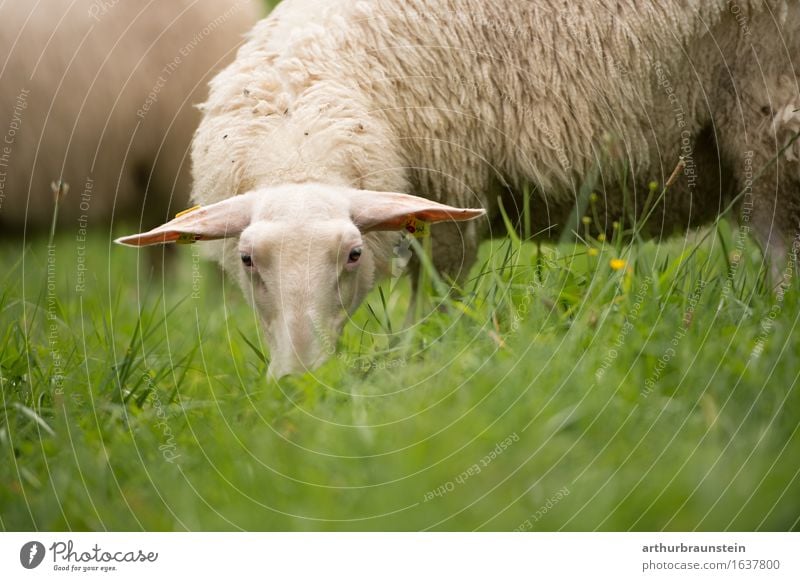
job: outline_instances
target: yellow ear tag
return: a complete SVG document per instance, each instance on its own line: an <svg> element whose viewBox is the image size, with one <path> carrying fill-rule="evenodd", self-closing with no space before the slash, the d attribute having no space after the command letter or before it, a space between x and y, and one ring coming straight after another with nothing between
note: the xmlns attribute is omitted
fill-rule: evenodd
<svg viewBox="0 0 800 581"><path fill-rule="evenodd" d="M199 205L190 208L182 211L176 214L175 217L176 219L193 212L201 208L203 206Z"/></svg>
<svg viewBox="0 0 800 581"><path fill-rule="evenodd" d="M429 223L417 219L414 215L409 215L406 219L404 226L404 229L410 234L416 238L424 238L430 235Z"/></svg>

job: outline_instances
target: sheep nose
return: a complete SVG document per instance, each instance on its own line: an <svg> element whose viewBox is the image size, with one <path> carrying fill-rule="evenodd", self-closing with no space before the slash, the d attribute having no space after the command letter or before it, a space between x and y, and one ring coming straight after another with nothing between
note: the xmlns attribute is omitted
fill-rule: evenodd
<svg viewBox="0 0 800 581"><path fill-rule="evenodd" d="M329 358L330 354L320 349L318 345L314 344L310 344L302 351L296 350L290 341L271 352L272 358L267 374L270 379L278 380L289 375L301 375L313 371L319 367Z"/></svg>
<svg viewBox="0 0 800 581"><path fill-rule="evenodd" d="M267 373L267 377L268 381L274 381L276 382L285 377L292 374L288 369L282 366L272 363L268 368Z"/></svg>
<svg viewBox="0 0 800 581"><path fill-rule="evenodd" d="M268 371L268 377L277 380L289 375L302 375L316 368L315 361L313 354L314 350L305 345L300 349L297 348L296 343L292 342L290 338L286 338L286 340L280 343L271 350L271 361Z"/></svg>
<svg viewBox="0 0 800 581"><path fill-rule="evenodd" d="M291 375L302 375L317 368L324 362L326 358L319 358L308 364L304 363L296 357L292 357L287 359L283 359L273 360L269 366L267 372L267 376L268 380L277 381L284 377Z"/></svg>
<svg viewBox="0 0 800 581"><path fill-rule="evenodd" d="M271 352L271 361L267 373L269 378L277 380L290 375L302 375L309 371L313 370L315 366L309 364L309 361L305 361L301 354L294 350L291 345L279 347Z"/></svg>
<svg viewBox="0 0 800 581"><path fill-rule="evenodd" d="M289 375L301 375L313 370L323 363L327 357L317 335L312 318L305 314L297 315L289 313L282 318L268 339L270 348L271 362L268 372L268 377L276 380Z"/></svg>

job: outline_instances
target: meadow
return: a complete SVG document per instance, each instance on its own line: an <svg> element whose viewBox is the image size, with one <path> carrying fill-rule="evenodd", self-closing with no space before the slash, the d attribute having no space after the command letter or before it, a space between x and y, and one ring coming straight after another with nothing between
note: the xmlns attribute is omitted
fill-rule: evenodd
<svg viewBox="0 0 800 581"><path fill-rule="evenodd" d="M197 246L183 246L158 259L114 244L107 224L61 224L57 234L0 244L3 283L0 298L0 529L16 530L797 530L800 517L800 488L798 283L790 263L777 293L768 287L760 249L726 218L708 229L659 241L645 241L623 223L608 238L596 232L590 200L578 241L538 245L511 234L484 244L478 266L455 294L430 269L415 324L404 329L409 290L407 277L384 282L355 314L329 363L315 373L269 383L257 316L215 264L201 261ZM119 224L115 236L136 227Z"/></svg>
<svg viewBox="0 0 800 581"><path fill-rule="evenodd" d="M389 280L374 291L348 324L330 362L312 374L269 383L258 317L215 264L202 261L197 246L182 246L156 257L111 244L113 238L139 230L136 223L62 222L54 232L0 241L0 530L607 530L797 530L800 526L799 284L793 262L782 265L777 293L768 282L761 250L729 216L705 229L654 240L642 240L636 223L616 225L609 236L600 233L593 194L584 190L577 236L546 244L530 241L525 223L483 246L479 263L457 290L427 267L423 295L411 327L404 327L410 295L408 277ZM414 247L424 261L428 250L424 239Z"/></svg>

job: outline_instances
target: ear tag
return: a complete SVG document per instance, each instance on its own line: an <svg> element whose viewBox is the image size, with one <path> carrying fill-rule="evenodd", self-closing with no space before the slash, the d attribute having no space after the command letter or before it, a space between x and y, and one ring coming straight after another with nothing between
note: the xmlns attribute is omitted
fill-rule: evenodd
<svg viewBox="0 0 800 581"><path fill-rule="evenodd" d="M191 208L182 211L176 214L175 217L176 219L193 212L201 208L203 206L199 205L198 205Z"/></svg>
<svg viewBox="0 0 800 581"><path fill-rule="evenodd" d="M201 239L201 236L195 234L189 233L181 233L175 242L177 244L185 245L188 244L193 244L197 241ZM176 214L176 219L196 211L203 206L197 205L193 207L182 211Z"/></svg>
<svg viewBox="0 0 800 581"><path fill-rule="evenodd" d="M424 238L430 235L430 228L428 223L417 219L414 215L408 215L404 224L404 230L416 238Z"/></svg>
<svg viewBox="0 0 800 581"><path fill-rule="evenodd" d="M183 245L188 244L193 244L197 241L201 239L201 236L191 233L180 233L178 237L174 243Z"/></svg>

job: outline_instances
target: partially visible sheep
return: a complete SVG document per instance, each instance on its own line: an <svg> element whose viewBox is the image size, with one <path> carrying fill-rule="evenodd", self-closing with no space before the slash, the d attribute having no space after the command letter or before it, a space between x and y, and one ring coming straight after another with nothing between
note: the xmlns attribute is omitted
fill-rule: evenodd
<svg viewBox="0 0 800 581"><path fill-rule="evenodd" d="M568 221L580 183L603 158L607 135L617 136L617 160L628 162L637 190L654 178L663 183L682 154L685 173L652 222L663 232L683 229L713 219L725 205L729 187L751 188L740 205L742 222L780 255L800 220L798 144L794 144L760 182L751 178L776 155L800 120L797 84L791 73L800 60L800 6L797 2L705 0L701 2L612 0L569 3L558 0L403 0L287 0L256 28L234 63L214 79L202 122L193 142L194 201L211 205L147 233L121 240L136 245L227 237L220 259L261 312L272 357L271 373L279 375L315 366L324 359L321 337L338 334L346 318L389 263L398 230L418 220L452 221L479 217L478 211L458 212L455 207L485 207L494 221L498 216L498 196L510 211L519 206L524 183L535 184L534 228L554 232L576 226ZM468 270L490 221L438 225L432 229L435 264L456 277ZM618 176L603 172L602 190L608 226L620 215L622 204ZM627 208L641 215L643 198L637 195Z"/></svg>
<svg viewBox="0 0 800 581"><path fill-rule="evenodd" d="M142 3L126 0L49 0L45 2L12 1L0 3L0 84L0 222L0 228L5 233L49 227L53 208L52 182L62 180L72 186L60 209L60 223L71 223L85 215L90 223L100 219L107 223L112 214L139 221L143 209L145 222L163 222L169 205L181 208L189 194L188 147L200 116L192 106L206 94L206 81L231 61L247 30L259 19L259 0L159 0Z"/></svg>

